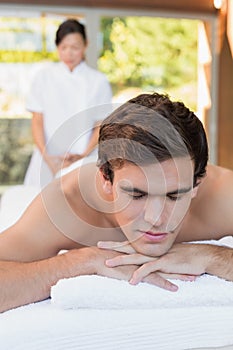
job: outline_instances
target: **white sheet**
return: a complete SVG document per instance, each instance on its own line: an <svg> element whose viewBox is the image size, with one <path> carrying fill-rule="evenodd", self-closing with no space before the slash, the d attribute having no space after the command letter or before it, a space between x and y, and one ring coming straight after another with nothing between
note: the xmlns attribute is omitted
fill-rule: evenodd
<svg viewBox="0 0 233 350"><path fill-rule="evenodd" d="M70 310L63 310L51 304L50 300L12 310L0 315L0 349L5 350L65 350L70 349L115 350L153 350L172 350L191 349L201 347L217 347L233 344L233 306L217 307L200 307L150 310L93 310L88 309Z"/></svg>

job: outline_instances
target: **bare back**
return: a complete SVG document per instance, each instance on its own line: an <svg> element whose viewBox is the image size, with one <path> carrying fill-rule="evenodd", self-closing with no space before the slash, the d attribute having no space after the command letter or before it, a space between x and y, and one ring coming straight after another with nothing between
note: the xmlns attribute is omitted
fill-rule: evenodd
<svg viewBox="0 0 233 350"><path fill-rule="evenodd" d="M220 167L212 165L208 165L207 170L207 174L200 184L196 197L192 201L190 209L185 218L180 232L177 239L180 242L185 241L218 239L224 236L233 235L233 171Z"/></svg>

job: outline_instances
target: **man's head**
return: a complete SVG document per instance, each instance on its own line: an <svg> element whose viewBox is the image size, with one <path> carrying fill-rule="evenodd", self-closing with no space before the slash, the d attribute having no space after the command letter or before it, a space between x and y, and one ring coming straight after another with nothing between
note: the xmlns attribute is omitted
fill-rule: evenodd
<svg viewBox="0 0 233 350"><path fill-rule="evenodd" d="M104 190L114 207L114 212L117 223L136 251L147 255L158 256L167 252L174 242L181 229L184 218L188 211L192 198L196 196L199 180L205 175L208 156L208 150L205 133L202 125L198 118L183 103L170 101L167 95L153 94L143 94L125 103L104 120L100 128L99 145L99 157L98 164L100 171Z"/></svg>
<svg viewBox="0 0 233 350"><path fill-rule="evenodd" d="M155 163L156 161L161 162L171 158L190 156L194 163L194 187L197 183L197 180L205 175L208 158L208 149L205 131L199 119L182 102L172 102L167 95L155 93L153 94L142 94L130 100L114 111L110 116L105 119L100 128L99 145L99 157L98 164L106 177L113 181L114 173L114 169L121 167L126 160L139 165Z"/></svg>

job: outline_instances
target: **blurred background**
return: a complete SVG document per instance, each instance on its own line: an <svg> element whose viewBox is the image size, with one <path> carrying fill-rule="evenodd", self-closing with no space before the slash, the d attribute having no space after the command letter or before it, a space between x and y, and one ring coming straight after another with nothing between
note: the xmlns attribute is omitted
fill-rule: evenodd
<svg viewBox="0 0 233 350"><path fill-rule="evenodd" d="M201 0L197 1L170 1L146 1L142 4L136 0L114 1L81 1L69 0L64 7L61 0L30 3L26 1L10 1L6 4L0 2L0 194L9 186L22 183L33 148L30 125L32 116L25 109L25 100L30 88L30 83L35 73L48 61L58 61L54 41L55 33L59 24L67 18L76 18L83 22L86 26L90 43L87 54L87 60L89 64L105 73L112 86L113 94L113 102L123 102L139 93L156 91L167 93L174 99L182 100L189 108L196 112L205 125L209 141L211 162L225 166L233 169L233 117L232 113L233 89L233 66L232 55L233 29L232 0L224 1Z"/></svg>

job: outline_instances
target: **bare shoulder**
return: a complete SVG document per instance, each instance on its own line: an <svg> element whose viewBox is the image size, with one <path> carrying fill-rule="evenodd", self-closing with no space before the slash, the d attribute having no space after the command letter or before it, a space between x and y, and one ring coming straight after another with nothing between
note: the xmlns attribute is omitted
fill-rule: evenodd
<svg viewBox="0 0 233 350"><path fill-rule="evenodd" d="M207 176L206 181L204 179L204 187L206 182L206 190L211 193L208 194L215 196L216 196L216 199L223 200L223 199L227 199L231 200L233 196L233 171L229 169L225 168L219 166L209 165L207 169Z"/></svg>
<svg viewBox="0 0 233 350"><path fill-rule="evenodd" d="M222 167L212 165L208 165L206 178L204 178L202 182L198 191L197 199L195 204L200 215L205 216L205 219L212 222L213 227L216 227L216 231L220 232L224 235L232 235L233 233L233 171Z"/></svg>
<svg viewBox="0 0 233 350"><path fill-rule="evenodd" d="M61 218L66 215L65 211L68 205L58 179L51 183L42 191L34 199L21 217L16 223L0 235L0 258L6 260L10 260L31 261L50 257L55 255L62 249L68 249L76 247L74 243L65 232L64 228L61 224ZM69 221L69 216L66 220Z"/></svg>

